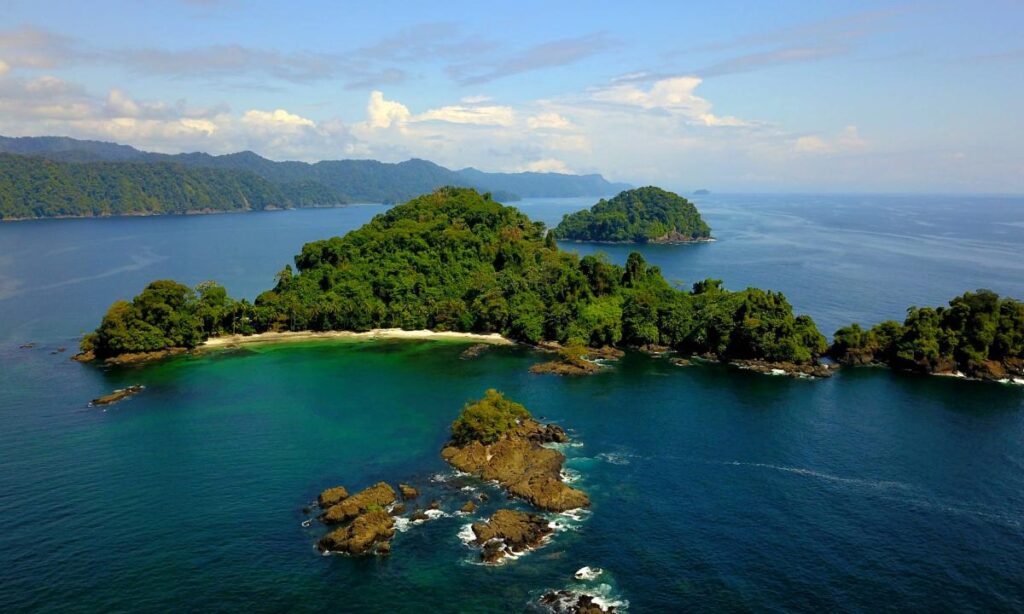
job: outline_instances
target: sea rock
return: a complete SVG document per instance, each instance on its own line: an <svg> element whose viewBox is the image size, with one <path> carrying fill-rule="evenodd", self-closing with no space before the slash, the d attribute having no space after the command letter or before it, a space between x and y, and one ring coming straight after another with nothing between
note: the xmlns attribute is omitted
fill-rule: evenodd
<svg viewBox="0 0 1024 614"><path fill-rule="evenodd" d="M37 343L33 342L28 342L30 343L26 343L19 346L19 349L33 349L37 347Z"/></svg>
<svg viewBox="0 0 1024 614"><path fill-rule="evenodd" d="M325 510L341 501L349 496L348 492L342 485L324 490L318 497L318 505Z"/></svg>
<svg viewBox="0 0 1024 614"><path fill-rule="evenodd" d="M126 388L116 390L111 393L92 400L90 405L99 406L108 405L117 402L135 395L141 392L145 387L141 385L133 385Z"/></svg>
<svg viewBox="0 0 1024 614"><path fill-rule="evenodd" d="M566 376L591 375L601 371L601 365L587 360L571 361L559 359L561 360L550 361L533 365L529 368L529 372L535 374L552 374Z"/></svg>
<svg viewBox="0 0 1024 614"><path fill-rule="evenodd" d="M429 508L432 510L436 510L440 509L441 505L439 500L434 500L429 504Z"/></svg>
<svg viewBox="0 0 1024 614"><path fill-rule="evenodd" d="M382 508L392 503L396 500L395 492L391 486L383 481L346 498L328 508L320 517L325 524L332 524L343 523L365 513L372 507Z"/></svg>
<svg viewBox="0 0 1024 614"><path fill-rule="evenodd" d="M490 445L485 445L475 440L461 447L451 444L441 451L442 458L458 469L486 480L495 480L512 495L523 499L544 510L559 511L589 506L590 502L585 493L569 486L561 481L561 468L566 458L559 451L541 446L530 438L541 426L528 420L535 426L525 432L521 430Z"/></svg>
<svg viewBox="0 0 1024 614"><path fill-rule="evenodd" d="M475 544L482 547L481 560L486 563L494 563L511 554L516 554L539 546L552 531L546 519L542 516L514 510L503 509L498 511L485 522L478 522L471 525L475 540Z"/></svg>
<svg viewBox="0 0 1024 614"><path fill-rule="evenodd" d="M759 360L733 360L728 363L742 369L770 375L784 375L792 377L805 378L811 377L816 378L824 378L831 377L839 366L835 364L800 364L789 362L774 362Z"/></svg>
<svg viewBox="0 0 1024 614"><path fill-rule="evenodd" d="M686 358L678 357L673 357L670 361L673 365L681 367L686 367L694 365L691 360Z"/></svg>
<svg viewBox="0 0 1024 614"><path fill-rule="evenodd" d="M95 352L91 351L81 352L76 354L72 356L72 360L79 362L90 362L96 359Z"/></svg>
<svg viewBox="0 0 1024 614"><path fill-rule="evenodd" d="M528 434L528 439L538 443L565 443L570 440L564 429L557 425L553 424L548 424L540 427L539 429Z"/></svg>
<svg viewBox="0 0 1024 614"><path fill-rule="evenodd" d="M111 365L122 365L135 364L153 361L189 352L186 348L174 347L162 350L150 352L130 353L120 354L116 356L110 357L105 360L106 364Z"/></svg>
<svg viewBox="0 0 1024 614"><path fill-rule="evenodd" d="M614 606L603 607L593 595L581 594L565 590L558 591L551 591L543 595L540 600L541 604L548 607L554 614L612 614L618 611Z"/></svg>
<svg viewBox="0 0 1024 614"><path fill-rule="evenodd" d="M462 352L460 356L461 359L466 360L477 358L490 347L488 344L474 344Z"/></svg>
<svg viewBox="0 0 1024 614"><path fill-rule="evenodd" d="M366 513L359 516L349 525L330 532L319 541L318 546L321 551L328 552L340 552L359 555L369 552L373 546L390 540L395 532L393 519L386 511L378 509ZM386 550L390 552L389 545Z"/></svg>
<svg viewBox="0 0 1024 614"><path fill-rule="evenodd" d="M474 513L477 507L475 503L470 500L465 503L459 510L465 513L469 514Z"/></svg>
<svg viewBox="0 0 1024 614"><path fill-rule="evenodd" d="M595 374L601 371L603 367L595 361L600 360L616 360L625 355L623 351L611 347L575 349L571 347L566 348L557 345L559 356L557 360L536 364L530 367L529 371L536 374L549 373L559 375L566 375L570 376Z"/></svg>
<svg viewBox="0 0 1024 614"><path fill-rule="evenodd" d="M403 514L406 510L406 505L403 503L398 503L391 508L391 513L393 516Z"/></svg>
<svg viewBox="0 0 1024 614"><path fill-rule="evenodd" d="M429 520L429 516L425 512L425 511L421 509L417 509L411 514L410 519L412 521L424 521Z"/></svg>
<svg viewBox="0 0 1024 614"><path fill-rule="evenodd" d="M399 492L400 492L403 500L410 500L418 497L419 493L417 489L409 485L402 483L398 484Z"/></svg>

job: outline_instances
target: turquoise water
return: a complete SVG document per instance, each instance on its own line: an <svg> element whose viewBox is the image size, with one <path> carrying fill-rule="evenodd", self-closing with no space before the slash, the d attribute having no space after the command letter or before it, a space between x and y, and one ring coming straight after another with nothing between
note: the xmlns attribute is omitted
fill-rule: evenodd
<svg viewBox="0 0 1024 614"><path fill-rule="evenodd" d="M528 611L544 589L579 587L571 573L586 564L607 570L598 581L582 585L629 604L629 611L1023 610L1024 591L1024 389L907 375L874 369L848 370L827 381L793 381L713 367L677 368L663 360L632 354L600 376L573 380L527 373L539 356L523 348L492 348L477 360L459 360L463 344L430 342L322 343L253 347L137 368L104 370L73 363L54 351L94 324L112 298L132 296L149 279L170 276L192 283L216 277L235 294L253 297L306 241L354 228L383 208L371 207L226 216L37 222L0 225L0 609L6 611L326 610L359 611ZM700 203L720 240L715 244L644 250L672 278L723 277L729 286L760 285L782 290L829 331L840 323L898 317L908 303L938 303L967 288L986 287L1024 298L1024 201L1003 199L712 196ZM501 567L480 567L457 535L472 519L453 515L474 489L493 495L478 517L509 503L490 487L453 475L436 454L462 404L493 386L567 427L582 446L566 448L569 466L593 500L592 512L579 519L554 517L563 528L546 547ZM303 526L304 508L326 485L359 488L380 480L413 482L450 514L399 534L388 560L321 557L312 546L323 529ZM105 410L87 407L87 399L134 382L147 385L143 394ZM583 201L535 201L521 204L531 216L551 222Z"/></svg>

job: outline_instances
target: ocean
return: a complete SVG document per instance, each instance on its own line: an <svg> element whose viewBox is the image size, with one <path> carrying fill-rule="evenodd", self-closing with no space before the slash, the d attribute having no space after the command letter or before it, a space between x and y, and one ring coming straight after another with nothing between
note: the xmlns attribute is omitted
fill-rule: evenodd
<svg viewBox="0 0 1024 614"><path fill-rule="evenodd" d="M493 347L474 360L459 359L466 345L455 342L321 342L255 346L130 368L104 369L69 361L80 334L94 327L111 301L131 298L151 279L218 280L235 296L254 298L307 241L345 233L386 209L378 204L342 208L205 216L33 221L0 225L0 517L0 611L542 611L536 600L549 589L593 592L629 611L1024 611L1024 387L908 375L881 369L848 369L828 380L810 381L758 375L718 366L676 367L664 359L631 353L599 375L577 379L527 373L543 357L524 347ZM846 323L900 319L909 305L938 305L967 290L985 288L1024 299L1024 199L1005 197L753 195L711 195L694 198L718 240L714 243L639 248L680 286L711 276L733 289L754 286L784 291L798 312L810 314L827 336ZM437 455L462 404L493 387L571 432L566 471L594 501L587 513L550 516L557 533L546 546L500 566L482 566L461 538L468 524L510 504L494 487L456 474ZM380 481L412 483L423 491L421 504L437 498L445 514L419 525L403 526L387 559L321 556L313 546L324 530L305 510L323 488L340 484L355 490ZM550 225L593 199L530 199L514 205ZM147 386L143 394L105 409L87 406L89 399L136 382ZM563 243L562 248L624 261L632 247ZM492 496L475 514L458 515L461 504L482 491ZM572 573L585 565L605 570L596 580L576 581Z"/></svg>

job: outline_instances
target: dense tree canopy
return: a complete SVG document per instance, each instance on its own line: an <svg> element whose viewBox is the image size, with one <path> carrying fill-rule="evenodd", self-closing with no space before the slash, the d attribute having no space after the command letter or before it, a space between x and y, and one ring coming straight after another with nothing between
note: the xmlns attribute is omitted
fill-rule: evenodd
<svg viewBox="0 0 1024 614"><path fill-rule="evenodd" d="M164 213L204 210L262 209L269 204L296 207L334 205L349 202L401 202L446 185L460 185L494 193L500 200L514 200L521 196L601 196L630 186L610 183L599 175L571 175L552 173L486 173L472 168L454 171L425 160L414 159L398 163L385 163L373 160L331 160L314 163L269 160L249 151L216 156L200 152L169 155L142 151L129 146L61 137L30 137L10 138L0 136L0 219L60 216L81 216Z"/></svg>
<svg viewBox="0 0 1024 614"><path fill-rule="evenodd" d="M609 262L603 255L582 257L562 251L545 234L543 225L468 188L445 188L393 208L348 235L309 243L277 276L276 287L260 295L252 305L219 295L213 307L203 307L203 292L164 302L182 312L180 320L199 323L199 337L235 330L242 332L277 330L366 330L385 327L495 333L530 343L548 340L597 346L661 344L691 353L710 353L722 358L755 358L806 363L825 351L827 343L808 316L795 316L783 294L755 289L727 292L716 279L696 283L689 293L671 287L655 266L648 265L639 253L632 253L623 267ZM100 357L126 351L128 347L195 343L166 317L153 317L139 305L152 286L130 304L116 303L90 342ZM137 331L145 343L126 344L110 332Z"/></svg>
<svg viewBox="0 0 1024 614"><path fill-rule="evenodd" d="M1002 298L988 290L977 290L952 299L947 307L910 307L903 323L887 321L865 330L856 324L837 330L830 353L841 361L853 363L877 362L903 369L931 372L959 370L967 374L986 377L999 377L1008 372L1020 372L1024 362L1024 303L1008 298Z"/></svg>
<svg viewBox="0 0 1024 614"><path fill-rule="evenodd" d="M80 217L141 214L176 214L201 211L238 211L339 202L337 196L326 193L322 187L303 184L275 185L252 173L208 168L193 168L167 163L104 162L100 163L67 163L0 153L0 219L69 216Z"/></svg>
<svg viewBox="0 0 1024 614"><path fill-rule="evenodd" d="M610 200L601 200L590 209L567 215L552 232L560 239L584 241L645 243L650 242L674 242L703 239L710 237L710 228L704 221L695 206L683 197L656 187L643 187L622 192Z"/></svg>
<svg viewBox="0 0 1024 614"><path fill-rule="evenodd" d="M451 427L453 441L460 446L474 440L486 444L494 443L504 434L515 428L521 420L531 418L530 413L523 405L505 398L501 393L494 389L488 389L483 398L466 404L460 415L453 423Z"/></svg>

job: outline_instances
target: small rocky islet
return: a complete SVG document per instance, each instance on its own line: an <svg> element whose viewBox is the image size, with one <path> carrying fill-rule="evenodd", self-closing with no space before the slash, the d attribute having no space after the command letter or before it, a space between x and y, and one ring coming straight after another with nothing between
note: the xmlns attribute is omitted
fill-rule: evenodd
<svg viewBox="0 0 1024 614"><path fill-rule="evenodd" d="M568 435L560 426L537 422L525 407L490 389L481 399L467 403L451 427L451 439L441 451L441 457L456 469L481 480L497 482L512 498L519 499L544 512L560 512L590 506L589 497L582 491L566 484L560 477L565 455L545 444L569 442ZM398 517L413 523L430 519L433 513L443 516L441 500L432 500L425 509L417 507L406 516L407 505L421 496L420 489L407 483L399 483L397 490L384 481L353 493L343 486L328 487L317 497L318 520L332 529L316 543L322 553L340 553L352 555L390 555ZM473 537L467 543L480 549L480 562L494 564L541 546L554 531L550 520L542 514L501 507L487 518L470 525ZM469 499L462 503L457 514L468 515L478 512L477 500ZM487 498L481 492L476 499L483 503Z"/></svg>

